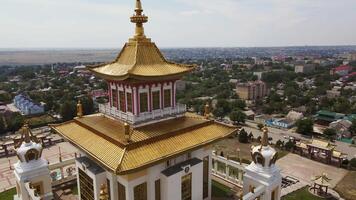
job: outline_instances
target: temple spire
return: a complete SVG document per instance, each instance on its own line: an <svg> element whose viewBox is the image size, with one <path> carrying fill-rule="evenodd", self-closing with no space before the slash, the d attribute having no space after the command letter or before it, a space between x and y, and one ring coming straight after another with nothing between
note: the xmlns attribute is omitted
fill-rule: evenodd
<svg viewBox="0 0 356 200"><path fill-rule="evenodd" d="M262 129L263 133L263 136L261 140L261 145L264 146L268 146L268 128L267 127L263 127Z"/></svg>
<svg viewBox="0 0 356 200"><path fill-rule="evenodd" d="M135 34L134 38L136 39L145 38L144 29L143 24L147 22L148 21L148 17L141 13L143 12L142 5L140 0L136 0L135 14L130 18L132 23L135 23L136 25Z"/></svg>

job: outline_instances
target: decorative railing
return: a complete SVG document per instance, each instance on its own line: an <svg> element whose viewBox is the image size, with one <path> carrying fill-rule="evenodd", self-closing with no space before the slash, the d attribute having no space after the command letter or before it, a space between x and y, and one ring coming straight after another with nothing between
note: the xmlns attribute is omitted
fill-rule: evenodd
<svg viewBox="0 0 356 200"><path fill-rule="evenodd" d="M234 184L238 186L242 186L243 184L243 175L247 164L242 163L231 160L221 156L216 155L214 151L212 157L213 165L212 170L212 174L226 181Z"/></svg>
<svg viewBox="0 0 356 200"><path fill-rule="evenodd" d="M133 113L127 112L123 112L118 110L114 107L112 107L108 104L99 104L99 112L112 117L118 119L129 122L129 123L133 124L137 124L146 122L152 120L164 118L168 116L175 116L183 114L186 112L186 105L181 104L177 104L175 107L171 107L157 110L154 110L150 112L141 113L138 115L134 115Z"/></svg>

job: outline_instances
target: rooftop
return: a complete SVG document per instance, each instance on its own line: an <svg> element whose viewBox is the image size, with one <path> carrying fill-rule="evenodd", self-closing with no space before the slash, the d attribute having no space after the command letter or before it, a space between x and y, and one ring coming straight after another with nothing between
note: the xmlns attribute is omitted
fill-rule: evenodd
<svg viewBox="0 0 356 200"><path fill-rule="evenodd" d="M128 43L126 43L116 59L110 63L93 66L89 66L88 69L101 78L120 81L131 78L141 80L166 79L179 78L184 74L194 69L194 65L185 65L168 62L154 43L144 35L144 31L143 24L148 21L148 17L142 14L143 11L140 0L136 0L136 4L135 15L131 17L131 22L136 24L136 32L134 37L130 39Z"/></svg>
<svg viewBox="0 0 356 200"><path fill-rule="evenodd" d="M57 125L50 125L54 130L74 145L86 153L87 155L96 160L109 170L119 174L126 174L136 170L151 166L157 162L161 162L192 150L206 146L235 132L237 128L214 122L193 114L188 113L182 117L168 120L136 128L130 128L130 133L131 137L129 142L125 139L124 122L119 120L114 120L104 115L96 114L74 119L74 120Z"/></svg>

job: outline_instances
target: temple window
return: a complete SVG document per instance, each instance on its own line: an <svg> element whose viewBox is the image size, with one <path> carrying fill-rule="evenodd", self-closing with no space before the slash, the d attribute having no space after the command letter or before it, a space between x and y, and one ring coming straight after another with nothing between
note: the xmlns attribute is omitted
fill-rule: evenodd
<svg viewBox="0 0 356 200"><path fill-rule="evenodd" d="M143 183L134 187L134 200L147 200L147 183L145 183L147 182Z"/></svg>
<svg viewBox="0 0 356 200"><path fill-rule="evenodd" d="M160 193L161 195L160 183L160 179L159 179L155 181L155 200L160 200L161 198Z"/></svg>
<svg viewBox="0 0 356 200"><path fill-rule="evenodd" d="M90 200L94 200L94 194L93 179L88 176L85 172L80 169L79 170L79 187L80 195L81 199Z"/></svg>
<svg viewBox="0 0 356 200"><path fill-rule="evenodd" d="M159 91L155 91L153 92L152 93L153 109L154 110L160 109L160 93Z"/></svg>
<svg viewBox="0 0 356 200"><path fill-rule="evenodd" d="M125 112L126 111L125 104L125 93L123 91L119 91L119 98L120 104L119 109L120 111L124 111Z"/></svg>
<svg viewBox="0 0 356 200"><path fill-rule="evenodd" d="M129 112L133 112L132 103L132 94L130 93L126 93L127 103L127 111Z"/></svg>
<svg viewBox="0 0 356 200"><path fill-rule="evenodd" d="M171 90L169 89L165 89L164 92L164 106L165 108L170 107L171 107Z"/></svg>
<svg viewBox="0 0 356 200"><path fill-rule="evenodd" d="M209 156L205 156L207 157L204 157L203 162L203 198L207 198L208 197L209 185Z"/></svg>
<svg viewBox="0 0 356 200"><path fill-rule="evenodd" d="M118 97L117 94L118 96L117 91L116 89L112 89L112 106L117 108L118 106Z"/></svg>
<svg viewBox="0 0 356 200"><path fill-rule="evenodd" d="M123 185L119 182L118 183L118 200L126 200L126 195L125 186Z"/></svg>
<svg viewBox="0 0 356 200"><path fill-rule="evenodd" d="M190 174L183 176L181 180L181 194L182 200L191 200L192 198L192 175L190 172Z"/></svg>
<svg viewBox="0 0 356 200"><path fill-rule="evenodd" d="M140 111L141 113L149 111L148 110L148 96L146 92L144 93L140 93Z"/></svg>
<svg viewBox="0 0 356 200"><path fill-rule="evenodd" d="M111 180L107 179L107 184L106 182L107 186L107 190L108 200L111 200L111 189L110 191L111 187L110 181Z"/></svg>

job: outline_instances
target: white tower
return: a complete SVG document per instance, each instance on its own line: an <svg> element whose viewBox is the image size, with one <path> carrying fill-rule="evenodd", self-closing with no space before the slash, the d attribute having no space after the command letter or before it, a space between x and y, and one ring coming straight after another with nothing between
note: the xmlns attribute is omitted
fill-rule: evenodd
<svg viewBox="0 0 356 200"><path fill-rule="evenodd" d="M246 169L244 176L243 185L243 189L244 199L254 199L256 198L260 200L280 200L281 190L282 177L280 171L281 171L275 164L278 157L278 153L273 148L269 146L268 141L268 130L265 126L263 129L263 135L261 145L251 147L251 154L253 161Z"/></svg>
<svg viewBox="0 0 356 200"><path fill-rule="evenodd" d="M17 193L14 197L15 200L19 200L40 199L46 200L53 199L51 182L50 173L47 161L41 157L42 151L42 145L38 142L37 138L33 135L28 125L26 123L20 130L22 135L21 139L16 145L16 150L17 156L19 160L14 166L14 171L16 179L16 185Z"/></svg>

